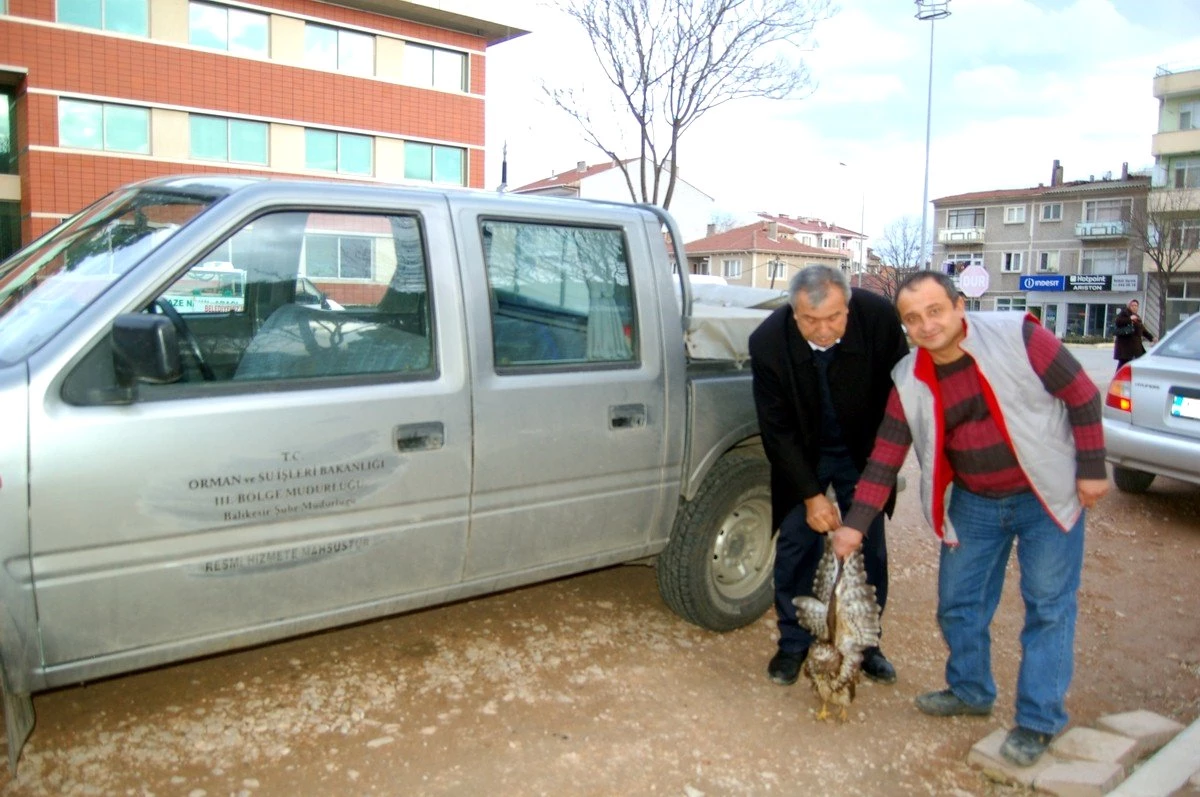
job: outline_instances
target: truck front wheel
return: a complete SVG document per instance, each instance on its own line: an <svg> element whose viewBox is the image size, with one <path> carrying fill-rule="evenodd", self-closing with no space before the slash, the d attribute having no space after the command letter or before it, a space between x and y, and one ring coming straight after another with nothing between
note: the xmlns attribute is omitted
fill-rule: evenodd
<svg viewBox="0 0 1200 797"><path fill-rule="evenodd" d="M681 505L667 546L656 560L657 583L665 603L684 619L710 630L725 631L741 627L758 619L772 604L774 547L768 465L764 457L748 452L733 451L723 456L707 475L694 499Z"/></svg>

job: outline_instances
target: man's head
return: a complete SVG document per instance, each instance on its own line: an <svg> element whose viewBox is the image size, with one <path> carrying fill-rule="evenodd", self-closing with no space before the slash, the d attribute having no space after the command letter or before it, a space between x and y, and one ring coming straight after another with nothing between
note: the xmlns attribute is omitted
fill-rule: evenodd
<svg viewBox="0 0 1200 797"><path fill-rule="evenodd" d="M791 279L789 286L789 299L796 325L804 339L822 348L834 345L844 335L848 321L848 307L850 296L850 287L845 274L838 269L821 265L813 265L802 270Z"/></svg>
<svg viewBox="0 0 1200 797"><path fill-rule="evenodd" d="M911 338L918 346L930 352L935 362L944 363L955 361L961 354L958 344L964 336L965 302L949 276L935 271L917 271L905 278L899 285L896 296L897 311Z"/></svg>

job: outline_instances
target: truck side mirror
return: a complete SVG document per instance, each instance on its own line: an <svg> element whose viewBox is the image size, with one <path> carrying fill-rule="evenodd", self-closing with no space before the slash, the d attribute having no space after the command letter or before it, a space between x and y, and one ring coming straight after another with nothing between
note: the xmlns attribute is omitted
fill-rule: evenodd
<svg viewBox="0 0 1200 797"><path fill-rule="evenodd" d="M182 371L175 327L166 316L141 313L120 315L113 324L112 335L113 362L118 386L131 391L138 382L161 384L175 382L181 377Z"/></svg>

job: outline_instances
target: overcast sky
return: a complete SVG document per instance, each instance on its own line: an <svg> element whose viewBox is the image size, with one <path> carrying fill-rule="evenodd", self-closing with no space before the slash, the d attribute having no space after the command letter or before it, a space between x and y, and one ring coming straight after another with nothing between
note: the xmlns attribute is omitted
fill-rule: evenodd
<svg viewBox="0 0 1200 797"><path fill-rule="evenodd" d="M1156 66L1200 67L1200 2L1196 0L950 0L951 17L935 23L930 198L977 190L1026 187L1049 181L1053 159L1061 159L1067 180L1120 172L1123 161L1134 171L1152 165L1150 146L1157 122L1157 103L1151 93ZM796 101L740 101L715 110L702 119L683 142L678 162L683 178L713 197L723 211L748 216L757 211L817 216L856 230L863 216L867 234L877 238L888 223L906 214L920 218L925 162L926 104L929 73L930 23L914 19L915 4L906 0L842 0L840 12L816 28L813 49L803 54L818 84L812 95ZM488 49L487 102L487 187L500 183L501 146L508 141L509 186L518 186L573 167L577 161L599 162L604 156L584 141L575 123L547 103L539 87L543 78L563 87L595 79L593 52L572 21L543 0L506 0L484 15L532 30L530 34Z"/></svg>

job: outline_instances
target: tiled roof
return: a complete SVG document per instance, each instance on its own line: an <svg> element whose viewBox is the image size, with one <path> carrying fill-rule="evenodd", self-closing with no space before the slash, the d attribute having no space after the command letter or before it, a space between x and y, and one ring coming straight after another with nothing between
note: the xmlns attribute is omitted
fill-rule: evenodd
<svg viewBox="0 0 1200 797"><path fill-rule="evenodd" d="M786 214L772 214L760 212L759 217L769 221L773 221L796 232L804 232L817 234L824 233L831 233L837 235L856 237L862 236L862 233L855 231L826 222L820 219L804 217L792 217Z"/></svg>
<svg viewBox="0 0 1200 797"><path fill-rule="evenodd" d="M1048 194L1057 194L1108 189L1113 190L1125 189L1132 190L1148 189L1150 177L1132 175L1124 180L1080 180L1067 182L1054 186L1039 185L1034 187L1014 189L1000 189L959 194L939 198L932 200L935 204L955 204L965 202L984 202L1037 197Z"/></svg>
<svg viewBox="0 0 1200 797"><path fill-rule="evenodd" d="M775 254L820 255L827 257L848 257L848 250L833 250L809 246L789 237L769 238L768 233L768 221L760 221L690 242L684 244L687 255L695 255L732 252L759 252Z"/></svg>
<svg viewBox="0 0 1200 797"><path fill-rule="evenodd" d="M582 179L604 172L617 167L617 162L607 161L602 163L587 166L581 171L576 167L520 187L512 189L513 193L531 192L548 188L564 186L577 186ZM637 159L626 159L624 163L633 163Z"/></svg>

